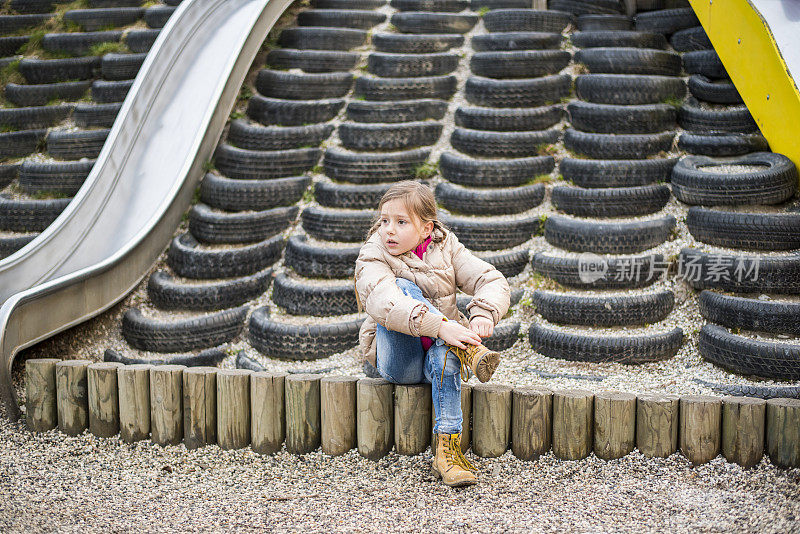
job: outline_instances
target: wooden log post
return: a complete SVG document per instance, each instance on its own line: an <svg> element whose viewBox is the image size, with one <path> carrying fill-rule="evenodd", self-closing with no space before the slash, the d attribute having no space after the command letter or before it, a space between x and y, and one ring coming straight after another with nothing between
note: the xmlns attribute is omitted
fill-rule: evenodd
<svg viewBox="0 0 800 534"><path fill-rule="evenodd" d="M135 364L123 366L117 369L119 403L120 407L120 436L123 441L133 442L145 439L150 435L150 370L154 367L149 364Z"/></svg>
<svg viewBox="0 0 800 534"><path fill-rule="evenodd" d="M180 365L160 365L150 368L150 395L151 417L151 442L161 445L176 445L180 443L183 437L182 398L182 372L187 367Z"/></svg>
<svg viewBox="0 0 800 534"><path fill-rule="evenodd" d="M535 460L550 450L552 435L552 409L553 391L547 388L532 386L515 387L512 396L512 426L511 445L514 456L523 460Z"/></svg>
<svg viewBox="0 0 800 534"><path fill-rule="evenodd" d="M321 435L320 376L312 374L297 374L288 376L285 380L286 432L286 445L287 451L293 454L304 454L316 450L320 445Z"/></svg>
<svg viewBox="0 0 800 534"><path fill-rule="evenodd" d="M722 398L722 453L728 461L736 463L744 467L750 467L759 463L764 454L764 443L766 416L766 401L762 399L746 397L727 396Z"/></svg>
<svg viewBox="0 0 800 534"><path fill-rule="evenodd" d="M394 441L396 452L403 455L413 455L420 454L429 446L432 428L430 424L432 408L431 384L415 384L411 385L394 385Z"/></svg>
<svg viewBox="0 0 800 534"><path fill-rule="evenodd" d="M88 402L89 410L89 429L91 433L99 437L110 437L119 433L119 408L117 374L117 370L123 364L115 362L98 362L90 364L87 368Z"/></svg>
<svg viewBox="0 0 800 534"><path fill-rule="evenodd" d="M594 399L594 449L595 455L604 460L616 459L626 455L634 449L635 443L636 396L630 393L610 391L596 393Z"/></svg>
<svg viewBox="0 0 800 534"><path fill-rule="evenodd" d="M679 409L679 397L675 395L651 394L640 394L637 398L636 407L637 411L636 418L636 439L637 447L642 454L648 458L669 456L677 450L678 444Z"/></svg>
<svg viewBox="0 0 800 534"><path fill-rule="evenodd" d="M357 436L358 450L361 455L372 460L376 460L384 456L391 450L393 442L393 384L381 378L365 378L359 380L357 384Z"/></svg>
<svg viewBox="0 0 800 534"><path fill-rule="evenodd" d="M251 449L260 454L273 454L279 451L286 437L285 400L285 383L286 373L256 372L251 375L251 390L250 394L251 406Z"/></svg>
<svg viewBox="0 0 800 534"><path fill-rule="evenodd" d="M470 384L461 382L462 429L461 444L462 452L466 453L469 449L471 445L472 427L472 387ZM435 455L436 441L436 436L434 431L436 414L435 407L432 402L431 409L431 449Z"/></svg>
<svg viewBox="0 0 800 534"><path fill-rule="evenodd" d="M194 449L216 443L217 431L217 405L216 378L218 367L191 367L184 370L182 377L184 446L188 449Z"/></svg>
<svg viewBox="0 0 800 534"><path fill-rule="evenodd" d="M557 458L565 460L577 460L587 457L592 450L593 432L593 394L587 390L577 389L555 390L553 400L553 422L552 445L554 454Z"/></svg>
<svg viewBox="0 0 800 534"><path fill-rule="evenodd" d="M30 359L25 362L26 419L28 429L35 432L43 432L55 428L58 424L56 382L56 365L61 360L50 358Z"/></svg>
<svg viewBox="0 0 800 534"><path fill-rule="evenodd" d="M320 381L321 411L321 445L324 453L332 456L336 456L344 454L357 446L356 425L356 388L358 379L354 377L340 376L325 376Z"/></svg>
<svg viewBox="0 0 800 534"><path fill-rule="evenodd" d="M73 436L79 434L88 428L88 397L87 368L92 362L88 360L69 360L56 363L56 383L58 424L60 431Z"/></svg>
<svg viewBox="0 0 800 534"><path fill-rule="evenodd" d="M250 377L252 371L241 369L220 369L217 374L217 440L220 447L224 450L240 449L250 445L251 435L250 406Z"/></svg>
<svg viewBox="0 0 800 534"><path fill-rule="evenodd" d="M768 400L766 412L767 423L766 428L766 435L767 451L771 460L775 465L785 468L800 467L800 399L777 398Z"/></svg>
<svg viewBox="0 0 800 534"><path fill-rule="evenodd" d="M473 405L473 423L472 446L473 452L480 457L500 457L508 449L511 432L512 390L511 386L484 383L475 385L472 389Z"/></svg>
<svg viewBox="0 0 800 534"><path fill-rule="evenodd" d="M720 398L712 396L698 395L680 397L680 416L679 437L681 453L693 464L698 465L708 462L719 454L721 437L721 411L722 403Z"/></svg>

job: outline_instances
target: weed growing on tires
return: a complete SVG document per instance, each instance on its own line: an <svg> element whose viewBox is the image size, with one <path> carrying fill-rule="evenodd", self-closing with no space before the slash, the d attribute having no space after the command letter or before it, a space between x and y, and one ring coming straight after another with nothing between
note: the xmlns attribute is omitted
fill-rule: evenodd
<svg viewBox="0 0 800 534"><path fill-rule="evenodd" d="M427 163L417 166L414 171L414 175L416 179L421 180L426 180L430 179L434 177L438 174L439 170L438 162L433 163Z"/></svg>
<svg viewBox="0 0 800 534"><path fill-rule="evenodd" d="M677 109L681 108L683 103L683 99L673 97L669 97L661 102L669 105Z"/></svg>
<svg viewBox="0 0 800 534"><path fill-rule="evenodd" d="M313 174L322 174L324 171L324 167L321 165L316 165L309 171Z"/></svg>
<svg viewBox="0 0 800 534"><path fill-rule="evenodd" d="M98 43L91 46L89 52L84 55L91 56L102 56L108 53L116 53L120 54L131 53L131 51L125 43L117 42L106 42L102 43Z"/></svg>
<svg viewBox="0 0 800 534"><path fill-rule="evenodd" d="M483 6L485 7L481 7L477 12L478 16L481 17L485 16L490 10L491 9L487 6Z"/></svg>
<svg viewBox="0 0 800 534"><path fill-rule="evenodd" d="M302 201L305 203L312 203L314 200L314 195L313 188L307 188L303 193L302 197Z"/></svg>
<svg viewBox="0 0 800 534"><path fill-rule="evenodd" d="M202 167L205 172L209 172L215 170L216 170L215 164L213 159L212 159L205 162Z"/></svg>

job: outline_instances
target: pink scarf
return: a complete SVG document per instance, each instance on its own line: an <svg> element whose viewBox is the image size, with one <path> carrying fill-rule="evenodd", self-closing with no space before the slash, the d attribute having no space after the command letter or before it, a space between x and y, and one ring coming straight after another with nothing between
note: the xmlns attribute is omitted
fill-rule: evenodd
<svg viewBox="0 0 800 534"><path fill-rule="evenodd" d="M414 253L422 260L423 255L431 241L431 237L430 236L425 240L418 246L414 249ZM431 347L433 343L433 339L425 336L421 336L421 341L424 351L426 351Z"/></svg>

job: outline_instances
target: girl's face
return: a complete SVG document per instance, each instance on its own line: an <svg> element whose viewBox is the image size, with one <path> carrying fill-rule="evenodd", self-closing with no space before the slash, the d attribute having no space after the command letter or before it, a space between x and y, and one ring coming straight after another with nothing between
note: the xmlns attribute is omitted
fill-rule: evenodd
<svg viewBox="0 0 800 534"><path fill-rule="evenodd" d="M423 223L416 215L410 213L402 199L395 199L385 203L381 209L379 233L383 244L391 255L399 255L414 249L430 235L433 229L433 222Z"/></svg>

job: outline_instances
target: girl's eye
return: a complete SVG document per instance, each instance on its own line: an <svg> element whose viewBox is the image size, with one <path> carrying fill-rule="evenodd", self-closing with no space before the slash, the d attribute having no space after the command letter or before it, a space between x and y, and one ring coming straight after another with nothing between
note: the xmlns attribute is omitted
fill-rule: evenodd
<svg viewBox="0 0 800 534"><path fill-rule="evenodd" d="M381 224L386 224L388 223L388 219L384 218L381 219Z"/></svg>
<svg viewBox="0 0 800 534"><path fill-rule="evenodd" d="M401 225L406 223L406 221L405 221L401 219L401 220L398 221L398 224L402 224Z"/></svg>

